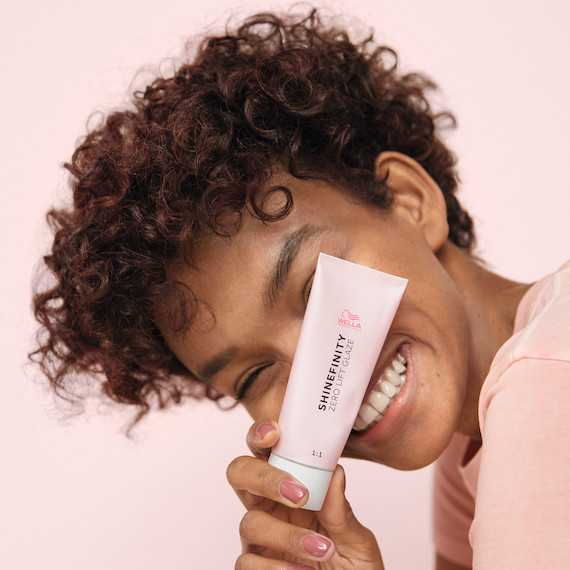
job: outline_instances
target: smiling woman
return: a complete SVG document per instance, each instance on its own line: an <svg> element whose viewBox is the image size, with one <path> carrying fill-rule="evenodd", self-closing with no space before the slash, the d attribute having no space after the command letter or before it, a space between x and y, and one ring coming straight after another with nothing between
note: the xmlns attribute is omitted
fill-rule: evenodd
<svg viewBox="0 0 570 570"><path fill-rule="evenodd" d="M568 559L567 523L561 515L570 461L559 449L569 449L559 438L568 432L568 402L561 402L569 376L568 330L570 266L532 286L507 280L489 271L471 253L475 241L471 219L456 197L457 181L454 156L441 139L440 127L454 123L450 113L433 111L428 97L436 86L422 74L400 72L395 52L372 41L352 42L344 30L323 24L315 10L301 17L258 14L226 34L204 38L193 61L181 65L171 77L160 77L134 96L132 108L112 113L80 143L67 167L72 178L73 204L48 213L54 229L53 247L45 262L54 279L49 287L35 293L35 313L45 333L34 355L57 392L73 393L73 375L89 374L114 401L138 407L138 419L156 405L161 408L189 397L230 397L243 404L255 422L247 438L254 457L239 457L228 467L228 479L248 511L240 528L244 549L236 567L282 569L305 563L324 568L384 568L375 537L356 520L346 502L342 469L337 468L322 510L315 514L298 509L307 503L307 489L265 460L280 437L277 423L320 252L408 279L409 283L385 342L378 338L379 354L344 454L401 469L416 469L437 461L435 527L439 567L513 568L558 567ZM540 480L535 465L548 466L549 487L538 495L529 493ZM544 444L544 414L548 414L548 444ZM535 395L536 380L549 384ZM540 546L532 545L528 537L540 537ZM533 411L526 403L533 393Z"/></svg>
<svg viewBox="0 0 570 570"><path fill-rule="evenodd" d="M73 372L101 373L105 393L119 402L138 406L142 414L149 410L149 401L156 398L161 406L201 391L201 385L182 373L156 327L154 315L168 296L171 328L187 329L196 307L192 288L179 289L166 281L166 265L181 256L190 261L195 247L207 234L231 236L243 222L243 213L249 211L263 223L286 218L292 206L289 188L269 179L275 169L280 168L298 178L325 179L380 208L389 206L391 195L385 179L375 177L374 161L382 150L396 150L419 161L435 179L448 203L450 239L468 250L473 241L471 220L455 199L456 181L453 156L435 134L436 123L452 117L433 113L425 96L434 84L418 74L399 75L393 50L376 46L370 39L354 46L342 30L324 28L315 14L287 22L266 14L251 18L232 35L204 39L193 63L181 65L173 77L156 79L146 90L135 94L133 110L111 113L103 125L86 136L67 167L72 176L74 209L50 211L49 218L55 231L54 250L45 263L57 277L57 285L35 297L36 315L50 334L37 354L49 379L60 389Z"/></svg>

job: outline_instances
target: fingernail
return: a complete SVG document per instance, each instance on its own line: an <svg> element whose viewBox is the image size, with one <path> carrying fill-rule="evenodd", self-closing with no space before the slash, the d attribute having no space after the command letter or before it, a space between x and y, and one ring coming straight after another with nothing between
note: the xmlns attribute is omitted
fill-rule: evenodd
<svg viewBox="0 0 570 570"><path fill-rule="evenodd" d="M262 439L270 432L275 430L275 426L271 424L267 423L264 423L259 426L257 430L257 434L260 439Z"/></svg>
<svg viewBox="0 0 570 570"><path fill-rule="evenodd" d="M319 557L323 557L327 552L331 545L330 541L320 536L316 535L310 535L304 537L302 541L303 549L309 554L313 556Z"/></svg>
<svg viewBox="0 0 570 570"><path fill-rule="evenodd" d="M308 491L305 487L297 483L285 480L280 483L279 488L281 495L285 498L294 503L298 503L304 498Z"/></svg>

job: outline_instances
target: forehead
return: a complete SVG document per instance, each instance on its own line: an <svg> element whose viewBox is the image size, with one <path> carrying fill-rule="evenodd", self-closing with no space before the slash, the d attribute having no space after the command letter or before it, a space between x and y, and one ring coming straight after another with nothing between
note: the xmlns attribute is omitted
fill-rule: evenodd
<svg viewBox="0 0 570 570"><path fill-rule="evenodd" d="M324 227L334 227L338 224L345 205L354 203L354 197L324 182L311 180L299 180L284 174L271 180L271 188L284 186L293 196L293 208L284 218L274 221L264 222L247 210L243 211L240 229L229 237L223 237L211 232L204 236L193 246L190 265L181 257L168 267L168 279L180 279L187 283L199 298L206 298L219 288L233 290L243 282L252 282L258 270L266 270L268 263L275 263L286 241L296 234L303 241L309 239ZM287 198L283 192L271 191L262 200L264 212L272 213L282 210Z"/></svg>
<svg viewBox="0 0 570 570"><path fill-rule="evenodd" d="M179 359L196 374L200 364L208 354L235 343L237 333L250 337L257 336L262 328L268 329L268 320L264 312L271 293L271 284L275 282L274 271L281 257L297 247L303 247L318 236L334 230L346 205L355 202L351 196L325 183L317 181L301 181L285 176L272 180L272 184L286 186L293 196L293 209L282 219L271 222L264 222L245 210L240 229L229 238L211 233L203 237L193 250L190 264L181 257L167 268L167 279L181 282L190 289L198 302L198 310L190 329L184 335L175 333L166 326L160 326L166 340ZM264 203L265 211L280 210L286 198L279 192L272 192ZM331 202L337 207L331 208Z"/></svg>

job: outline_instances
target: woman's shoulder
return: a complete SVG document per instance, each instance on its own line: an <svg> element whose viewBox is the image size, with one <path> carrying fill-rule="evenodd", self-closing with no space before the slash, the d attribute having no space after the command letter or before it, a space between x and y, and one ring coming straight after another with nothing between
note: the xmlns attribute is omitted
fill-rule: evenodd
<svg viewBox="0 0 570 570"><path fill-rule="evenodd" d="M491 399L500 391L509 387L523 386L526 375L528 381L539 380L541 388L540 393L544 393L549 382L570 381L570 261L556 272L535 283L524 296L518 308L515 321L515 332L501 348L495 356L481 391L479 405L480 422L482 422Z"/></svg>
<svg viewBox="0 0 570 570"><path fill-rule="evenodd" d="M515 321L515 334L512 339L510 350L512 361L524 358L541 358L570 360L570 261L568 261L559 270L539 281L529 289L521 301L517 313Z"/></svg>
<svg viewBox="0 0 570 570"><path fill-rule="evenodd" d="M550 359L570 362L570 260L557 271L536 282L525 294L518 307L514 324L514 334L500 349L494 359L489 373L490 377L500 375L507 368L516 362L525 359Z"/></svg>

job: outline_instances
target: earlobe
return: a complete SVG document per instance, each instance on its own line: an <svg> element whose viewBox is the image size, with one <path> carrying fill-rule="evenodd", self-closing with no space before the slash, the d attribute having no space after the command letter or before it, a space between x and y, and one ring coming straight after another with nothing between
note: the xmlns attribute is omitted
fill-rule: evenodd
<svg viewBox="0 0 570 570"><path fill-rule="evenodd" d="M449 229L447 221L447 211L442 191L433 179L418 162L401 153L393 151L387 151L379 154L375 161L375 174L378 180L385 179L388 187L393 192L393 203L392 208L395 213L408 219L420 232L433 251L439 250L447 240Z"/></svg>

